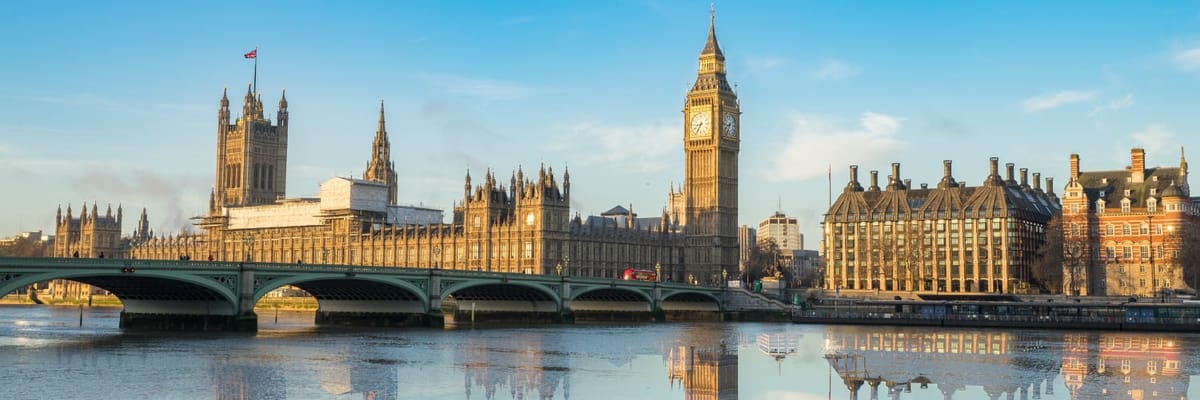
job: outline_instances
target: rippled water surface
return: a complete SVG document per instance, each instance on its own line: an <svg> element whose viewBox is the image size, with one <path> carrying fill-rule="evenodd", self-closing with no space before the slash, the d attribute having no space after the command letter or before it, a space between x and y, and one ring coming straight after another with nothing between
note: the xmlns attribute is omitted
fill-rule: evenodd
<svg viewBox="0 0 1200 400"><path fill-rule="evenodd" d="M108 399L811 399L825 398L952 399L1176 399L1200 396L1189 385L1199 363L1200 335L1104 332L860 327L743 323L679 323L616 325L555 325L442 329L370 329L313 327L311 313L264 313L257 335L198 333L130 333L117 329L118 308L85 309L80 327L80 309L33 306L0 306L0 399L85 398Z"/></svg>

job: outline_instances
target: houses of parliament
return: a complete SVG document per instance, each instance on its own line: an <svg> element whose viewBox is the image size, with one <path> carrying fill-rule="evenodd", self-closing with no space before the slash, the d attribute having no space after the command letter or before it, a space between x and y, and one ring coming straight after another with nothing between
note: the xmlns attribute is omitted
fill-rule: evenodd
<svg viewBox="0 0 1200 400"><path fill-rule="evenodd" d="M725 60L710 19L710 29L699 58L696 81L685 97L681 135L687 162L682 197L672 192L672 205L655 218L638 218L631 208L617 207L599 216L584 217L570 210L571 179L565 168L560 176L549 166L527 171L519 167L506 179L491 169L474 177L467 171L461 200L455 202L451 219L447 224L441 210L397 205L397 179L382 101L370 157L361 179L334 177L320 184L319 198L285 198L290 124L286 94L281 95L273 122L265 113L261 94L249 88L244 96L240 115L234 116L227 93L222 95L217 116L217 144L213 186L207 214L195 218L199 233L166 237L151 235L144 211L134 237L121 237L122 210L101 216L95 204L76 219L69 210L56 218L56 256L111 257L288 263L320 263L602 277L616 277L627 268L658 270L660 279L701 283L719 281L722 272L737 273L738 156L740 141L740 113L738 99L726 77Z"/></svg>

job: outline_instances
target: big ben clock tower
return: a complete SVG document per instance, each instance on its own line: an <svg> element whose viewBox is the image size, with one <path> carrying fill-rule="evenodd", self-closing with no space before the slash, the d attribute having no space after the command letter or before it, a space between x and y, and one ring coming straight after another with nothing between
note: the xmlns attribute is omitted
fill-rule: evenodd
<svg viewBox="0 0 1200 400"><path fill-rule="evenodd" d="M684 195L686 199L686 237L685 269L683 279L690 275L700 282L721 280L722 270L735 275L738 271L737 213L738 207L738 156L740 140L740 112L737 97L726 79L725 58L719 46L715 33L714 16L710 16L710 29L706 43L699 56L698 76L687 96L683 111L684 119L683 137L686 162Z"/></svg>

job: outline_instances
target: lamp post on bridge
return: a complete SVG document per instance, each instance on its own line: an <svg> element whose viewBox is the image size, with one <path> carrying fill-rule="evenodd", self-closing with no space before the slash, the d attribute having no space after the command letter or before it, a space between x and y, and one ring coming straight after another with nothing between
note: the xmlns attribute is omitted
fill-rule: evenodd
<svg viewBox="0 0 1200 400"><path fill-rule="evenodd" d="M662 267L660 262L656 262L655 269L655 278L656 282L661 282L662 280L661 275L661 271Z"/></svg>
<svg viewBox="0 0 1200 400"><path fill-rule="evenodd" d="M328 253L329 253L328 249L323 247L322 250L322 264L328 264Z"/></svg>
<svg viewBox="0 0 1200 400"><path fill-rule="evenodd" d="M251 262L252 260L253 244L254 246L255 239L253 234L244 234L242 240L246 252L245 255L245 262Z"/></svg>
<svg viewBox="0 0 1200 400"><path fill-rule="evenodd" d="M440 246L435 245L432 250L433 256L433 269L438 269L438 262L440 251Z"/></svg>

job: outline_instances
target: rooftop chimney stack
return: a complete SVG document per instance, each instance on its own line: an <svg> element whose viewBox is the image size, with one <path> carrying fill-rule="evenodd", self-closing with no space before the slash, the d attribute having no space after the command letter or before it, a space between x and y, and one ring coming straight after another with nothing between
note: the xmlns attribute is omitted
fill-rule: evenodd
<svg viewBox="0 0 1200 400"><path fill-rule="evenodd" d="M1078 154L1070 154L1070 171L1069 182L1075 180L1079 177L1080 173L1080 169L1079 165L1080 159Z"/></svg>
<svg viewBox="0 0 1200 400"><path fill-rule="evenodd" d="M1131 150L1131 183L1142 183L1145 178L1145 153L1143 148L1135 148Z"/></svg>

